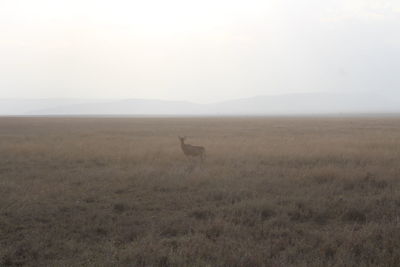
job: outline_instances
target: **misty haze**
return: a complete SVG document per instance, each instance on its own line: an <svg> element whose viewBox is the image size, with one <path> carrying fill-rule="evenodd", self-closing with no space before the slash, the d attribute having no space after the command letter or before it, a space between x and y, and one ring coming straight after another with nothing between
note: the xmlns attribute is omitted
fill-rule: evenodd
<svg viewBox="0 0 400 267"><path fill-rule="evenodd" d="M173 101L146 99L124 99L120 100L92 99L6 99L0 100L0 115L135 115L172 116L205 115L209 116L232 115L314 115L369 114L394 114L400 112L400 98L389 97L381 94L309 93L307 94L292 94L260 96L206 104L201 104L185 101Z"/></svg>
<svg viewBox="0 0 400 267"><path fill-rule="evenodd" d="M400 260L400 89L400 2L396 0L247 0L162 1L94 0L3 0L0 6L0 266L235 266L240 267L275 266L399 266Z"/></svg>

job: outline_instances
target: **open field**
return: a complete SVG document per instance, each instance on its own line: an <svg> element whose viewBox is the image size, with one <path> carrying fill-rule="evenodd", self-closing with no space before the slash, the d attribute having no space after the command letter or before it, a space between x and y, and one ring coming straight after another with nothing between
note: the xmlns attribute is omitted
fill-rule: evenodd
<svg viewBox="0 0 400 267"><path fill-rule="evenodd" d="M139 118L0 118L0 266L30 265L35 266L398 266L400 259L400 118ZM206 161L202 164L185 158L179 146L178 135L187 135L189 144L201 145L206 148Z"/></svg>

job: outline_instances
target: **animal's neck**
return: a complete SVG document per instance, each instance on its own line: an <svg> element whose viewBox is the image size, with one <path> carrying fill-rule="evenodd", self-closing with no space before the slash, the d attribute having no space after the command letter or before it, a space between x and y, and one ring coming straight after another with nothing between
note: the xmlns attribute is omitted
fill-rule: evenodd
<svg viewBox="0 0 400 267"><path fill-rule="evenodd" d="M181 142L181 146L182 148L186 146L185 145L184 140L180 140Z"/></svg>

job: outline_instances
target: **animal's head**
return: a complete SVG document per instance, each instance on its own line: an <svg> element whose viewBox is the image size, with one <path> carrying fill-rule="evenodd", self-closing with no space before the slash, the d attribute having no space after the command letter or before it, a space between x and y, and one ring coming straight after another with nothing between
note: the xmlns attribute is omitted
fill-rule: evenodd
<svg viewBox="0 0 400 267"><path fill-rule="evenodd" d="M178 137L181 142L184 142L186 138L187 137L183 137L179 136Z"/></svg>

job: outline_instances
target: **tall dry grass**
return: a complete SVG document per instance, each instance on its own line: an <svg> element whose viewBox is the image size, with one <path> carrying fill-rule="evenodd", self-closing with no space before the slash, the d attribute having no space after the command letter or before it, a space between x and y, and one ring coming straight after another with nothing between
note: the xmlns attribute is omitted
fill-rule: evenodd
<svg viewBox="0 0 400 267"><path fill-rule="evenodd" d="M0 265L9 266L25 265L34 266L397 266L400 261L400 183L400 118L130 118L0 118ZM178 135L189 135L188 143L205 146L208 156L204 164L185 158L179 146Z"/></svg>

